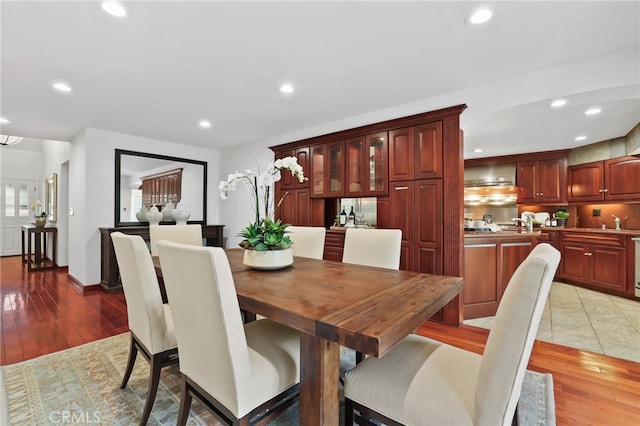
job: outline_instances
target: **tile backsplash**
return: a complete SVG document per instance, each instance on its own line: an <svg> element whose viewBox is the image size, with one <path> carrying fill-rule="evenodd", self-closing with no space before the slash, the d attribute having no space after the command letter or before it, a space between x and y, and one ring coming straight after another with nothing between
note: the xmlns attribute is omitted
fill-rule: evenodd
<svg viewBox="0 0 640 426"><path fill-rule="evenodd" d="M571 214L567 222L567 227L590 228L601 228L603 224L609 229L615 229L615 223L612 215L620 216L623 229L640 230L640 204L587 204L589 205L571 206L519 206L518 211L519 215L523 211L527 211L540 212L545 211L551 214L561 209L566 210ZM594 216L594 210L600 210L600 216Z"/></svg>

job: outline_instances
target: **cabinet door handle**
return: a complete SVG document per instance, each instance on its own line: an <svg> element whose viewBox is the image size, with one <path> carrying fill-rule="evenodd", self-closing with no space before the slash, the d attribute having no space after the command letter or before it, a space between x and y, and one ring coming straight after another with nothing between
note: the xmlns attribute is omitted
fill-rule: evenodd
<svg viewBox="0 0 640 426"><path fill-rule="evenodd" d="M592 256L592 253L588 252L584 253L585 256Z"/></svg>
<svg viewBox="0 0 640 426"><path fill-rule="evenodd" d="M408 189L408 186L404 186L400 187L395 187L395 190L404 190Z"/></svg>
<svg viewBox="0 0 640 426"><path fill-rule="evenodd" d="M603 192L606 192L604 193L608 192L608 189L604 189Z"/></svg>

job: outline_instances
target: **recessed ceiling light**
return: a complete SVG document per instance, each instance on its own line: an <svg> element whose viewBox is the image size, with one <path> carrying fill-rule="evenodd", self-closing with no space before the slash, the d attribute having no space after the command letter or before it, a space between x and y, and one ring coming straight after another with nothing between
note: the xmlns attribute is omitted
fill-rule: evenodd
<svg viewBox="0 0 640 426"><path fill-rule="evenodd" d="M592 107L594 108L591 108L586 111L585 110L585 115L593 115L597 114L601 112L601 109L596 107Z"/></svg>
<svg viewBox="0 0 640 426"><path fill-rule="evenodd" d="M101 5L104 11L105 11L111 15L117 17L124 17L128 14L125 9L119 2L113 1L102 1Z"/></svg>
<svg viewBox="0 0 640 426"><path fill-rule="evenodd" d="M7 119L3 117L0 117L0 123L7 124L11 122Z"/></svg>
<svg viewBox="0 0 640 426"><path fill-rule="evenodd" d="M290 84L284 84L280 86L280 92L287 94L289 94L293 92L294 91L294 87Z"/></svg>
<svg viewBox="0 0 640 426"><path fill-rule="evenodd" d="M54 84L53 82L53 87L57 90L61 92L71 92L71 87L67 84L63 82L55 82Z"/></svg>
<svg viewBox="0 0 640 426"><path fill-rule="evenodd" d="M550 103L551 107L560 107L566 105L567 101L564 99L557 99L553 101Z"/></svg>
<svg viewBox="0 0 640 426"><path fill-rule="evenodd" d="M479 153L483 152L483 149L481 148L477 148L472 151L475 153Z"/></svg>
<svg viewBox="0 0 640 426"><path fill-rule="evenodd" d="M201 120L199 123L200 127L205 128L209 128L211 127L211 123L209 121L205 120Z"/></svg>
<svg viewBox="0 0 640 426"><path fill-rule="evenodd" d="M576 141L583 141L587 139L587 137L583 135L579 136L578 136L573 139Z"/></svg>
<svg viewBox="0 0 640 426"><path fill-rule="evenodd" d="M469 15L467 17L465 21L470 24L477 25L485 23L492 18L493 12L489 9L485 8L481 8L474 11Z"/></svg>

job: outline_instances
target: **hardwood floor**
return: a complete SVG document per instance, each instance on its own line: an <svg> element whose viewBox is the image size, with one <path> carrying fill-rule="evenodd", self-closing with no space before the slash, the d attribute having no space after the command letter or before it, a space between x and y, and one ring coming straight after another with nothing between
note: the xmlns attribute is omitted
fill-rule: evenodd
<svg viewBox="0 0 640 426"><path fill-rule="evenodd" d="M27 273L18 256L0 258L1 342L0 365L11 364L127 331L126 303L122 294L110 295L97 291L82 295L73 287L64 270ZM640 364L536 340L529 366L530 370L553 373L556 408L557 425L640 425ZM429 322L420 327L419 333L474 352L482 353L488 334L488 330L467 326L453 328Z"/></svg>
<svg viewBox="0 0 640 426"><path fill-rule="evenodd" d="M7 365L65 349L128 331L128 326L124 294L108 295L96 290L82 296L72 285L65 269L28 272L18 256L0 258L0 365Z"/></svg>

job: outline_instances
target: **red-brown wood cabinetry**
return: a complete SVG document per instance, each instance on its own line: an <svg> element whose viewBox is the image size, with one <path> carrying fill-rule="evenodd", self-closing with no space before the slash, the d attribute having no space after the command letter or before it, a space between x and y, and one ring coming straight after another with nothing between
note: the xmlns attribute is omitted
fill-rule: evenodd
<svg viewBox="0 0 640 426"><path fill-rule="evenodd" d="M388 195L388 155L387 132L378 132L378 133L355 137L347 139L345 147L346 153L345 169L346 175L345 196L354 197Z"/></svg>
<svg viewBox="0 0 640 426"><path fill-rule="evenodd" d="M344 152L344 140L340 140L318 145L311 146L310 151L310 179L311 197L316 198L339 197L344 196L344 185L345 181L344 176L345 163Z"/></svg>
<svg viewBox="0 0 640 426"><path fill-rule="evenodd" d="M290 156L297 158L298 164L302 166L304 174L308 179L309 164L310 166L309 155L309 146L276 152L275 156L276 160ZM301 182L288 171L282 171L280 184L282 189L287 189L309 188L309 179Z"/></svg>
<svg viewBox="0 0 640 426"><path fill-rule="evenodd" d="M284 223L301 226L311 226L311 207L310 192L308 188L291 190L286 191L279 208L278 207L279 214L276 214L276 218L281 220Z"/></svg>
<svg viewBox="0 0 640 426"><path fill-rule="evenodd" d="M567 202L567 167L565 158L558 159L553 159L536 161L518 162L516 170L516 178L518 189L517 204L563 204Z"/></svg>
<svg viewBox="0 0 640 426"><path fill-rule="evenodd" d="M435 178L442 177L442 122L438 121L413 127L396 129L389 132L389 181L395 181Z"/></svg>
<svg viewBox="0 0 640 426"><path fill-rule="evenodd" d="M561 273L564 280L596 289L616 293L625 293L627 285L626 272L626 237L621 235L570 232L565 232L562 237L561 252Z"/></svg>
<svg viewBox="0 0 640 426"><path fill-rule="evenodd" d="M608 160L587 163L571 166L568 170L568 200L574 202L635 200L640 199L640 158L634 157L621 157Z"/></svg>

